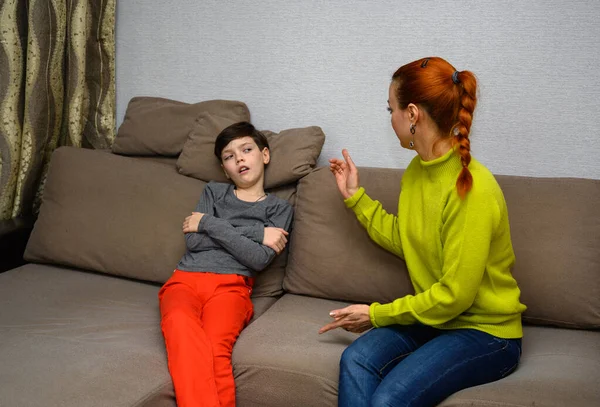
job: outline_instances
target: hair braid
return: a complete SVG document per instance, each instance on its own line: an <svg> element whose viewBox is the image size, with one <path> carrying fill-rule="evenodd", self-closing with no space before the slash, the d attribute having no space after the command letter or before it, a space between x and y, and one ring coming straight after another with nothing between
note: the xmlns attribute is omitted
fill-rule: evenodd
<svg viewBox="0 0 600 407"><path fill-rule="evenodd" d="M468 168L471 160L469 136L475 108L477 100L476 91L476 80L473 74L468 71L463 71L458 73L457 77L460 82L457 86L461 87L459 104L457 117L458 123L453 127L454 144L458 146L457 152L459 155L463 167L456 182L457 190L461 198L464 198L471 189L473 184L472 174Z"/></svg>

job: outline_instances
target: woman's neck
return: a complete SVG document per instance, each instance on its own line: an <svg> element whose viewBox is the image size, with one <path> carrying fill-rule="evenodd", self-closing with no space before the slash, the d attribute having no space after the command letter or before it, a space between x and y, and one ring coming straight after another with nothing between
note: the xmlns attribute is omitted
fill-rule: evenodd
<svg viewBox="0 0 600 407"><path fill-rule="evenodd" d="M430 161L445 155L452 147L452 139L447 137L442 137L437 127L429 123L424 125L420 132L419 137L415 139L415 145L414 149L419 155L423 161Z"/></svg>

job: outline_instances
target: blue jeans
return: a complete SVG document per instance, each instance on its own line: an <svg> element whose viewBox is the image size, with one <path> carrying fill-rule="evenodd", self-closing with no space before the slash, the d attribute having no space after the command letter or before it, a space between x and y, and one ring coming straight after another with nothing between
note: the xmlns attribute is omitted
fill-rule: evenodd
<svg viewBox="0 0 600 407"><path fill-rule="evenodd" d="M498 380L508 375L516 369L521 355L521 339L504 339L473 329L441 330L421 325L402 326L396 325L373 329L360 337L345 350L341 358L338 407L363 407L435 406L453 393L466 388Z"/></svg>

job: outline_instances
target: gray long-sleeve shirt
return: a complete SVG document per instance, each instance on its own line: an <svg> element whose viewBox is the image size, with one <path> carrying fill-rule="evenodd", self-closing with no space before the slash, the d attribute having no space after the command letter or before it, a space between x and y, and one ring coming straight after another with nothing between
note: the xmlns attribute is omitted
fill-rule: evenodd
<svg viewBox="0 0 600 407"><path fill-rule="evenodd" d="M262 270L272 261L276 254L274 250L262 244L265 227L278 227L289 231L292 222L293 210L288 202L269 193L264 200L256 202L248 202L238 199L234 193L234 185L211 181L206 185L195 211L205 214L199 222L198 232L185 234L187 250L176 268L186 271L209 272L228 274L237 274L253 277L256 272Z"/></svg>

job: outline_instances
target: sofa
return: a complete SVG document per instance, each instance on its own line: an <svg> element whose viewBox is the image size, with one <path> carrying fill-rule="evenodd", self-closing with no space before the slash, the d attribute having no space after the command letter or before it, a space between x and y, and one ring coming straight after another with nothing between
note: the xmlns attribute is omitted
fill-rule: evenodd
<svg viewBox="0 0 600 407"><path fill-rule="evenodd" d="M164 154L144 136L158 129L152 120L170 120L172 112L164 113L165 106L184 109L192 105L153 98L141 98L147 120L135 120L136 100L132 100L112 151L62 147L53 152L41 206L24 254L26 264L0 274L0 406L84 406L163 407L176 405L160 328L157 294L186 248L180 222L194 207L206 182L202 177L220 178L212 156L195 156L207 169L185 170L181 164L182 151L201 127L210 128L208 140L228 121L203 107L183 114L192 117L187 125L181 124L178 148ZM290 133L309 144L289 149L284 132L273 133L274 155L287 158L276 163L277 174L271 174L268 191L290 201L296 210L288 248L257 276L253 297L254 317L234 345L233 362L238 407L279 407L336 406L340 354L358 335L338 329L319 336L318 329L330 320L328 311L353 303L387 302L412 292L404 262L373 243L342 201L328 168L315 166L325 136L315 126ZM499 381L459 391L444 401L440 406L600 406L600 179L542 178L497 175L508 205L516 263L513 272L521 288L521 300L526 306L522 360L516 372ZM361 185L389 211L396 210L402 170L360 167ZM145 141L129 152L120 150L129 130ZM154 140L171 145L172 138L158 137ZM293 176L275 181L277 175L287 172ZM207 125L207 113L215 119Z"/></svg>

